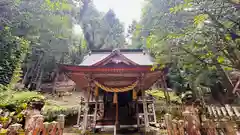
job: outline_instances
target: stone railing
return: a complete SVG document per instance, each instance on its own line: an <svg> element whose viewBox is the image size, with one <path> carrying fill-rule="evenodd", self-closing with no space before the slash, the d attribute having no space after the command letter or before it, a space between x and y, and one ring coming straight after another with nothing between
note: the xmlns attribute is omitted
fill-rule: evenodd
<svg viewBox="0 0 240 135"><path fill-rule="evenodd" d="M42 115L34 115L33 118L33 122L30 123L28 127L24 130L21 124L14 124L10 125L5 133L4 132L0 132L0 135L40 135L38 134L45 135L63 135L64 126L65 120L65 116L63 115L59 115L57 121L50 122L44 122L44 116ZM2 129L1 131L3 131Z"/></svg>
<svg viewBox="0 0 240 135"><path fill-rule="evenodd" d="M237 107L229 106L231 105L219 106L221 107L217 106L210 105L212 106L207 106L207 113L200 116L195 112L193 112L190 110L185 110L183 113L183 118L179 119L174 119L171 114L166 114L165 117L164 125L164 129L166 129L168 135L185 135L185 132L186 133L190 135L202 135L200 134L213 135L221 134L228 135L238 135L239 133L239 128L240 122L239 124L240 116ZM200 119L201 116L201 121Z"/></svg>

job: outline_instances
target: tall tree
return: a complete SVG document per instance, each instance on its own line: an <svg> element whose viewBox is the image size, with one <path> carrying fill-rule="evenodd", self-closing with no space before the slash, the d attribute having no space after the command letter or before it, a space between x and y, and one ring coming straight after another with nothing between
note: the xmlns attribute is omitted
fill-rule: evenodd
<svg viewBox="0 0 240 135"><path fill-rule="evenodd" d="M107 26L105 30L107 34L105 40L104 39L104 44L103 48L113 49L116 48L122 48L124 45L125 41L124 32L124 28L122 24L120 23L119 19L116 18L116 15L113 10L109 10L105 15L104 17L104 21Z"/></svg>
<svg viewBox="0 0 240 135"><path fill-rule="evenodd" d="M199 1L186 0L182 1L150 0L148 0L146 5L144 8L141 21L139 22L140 26L137 31L136 38L139 37L146 40L142 40L142 45L147 45L156 59L156 63L157 63L163 66L170 66L174 72L169 74L172 81L176 81L180 84L185 83L197 94L203 91L204 87L209 87L212 92L217 91L218 94L220 89L217 85L224 86L221 93L225 94L232 98L231 92L233 87L226 73L228 70L233 68L238 69L239 50L238 46L239 42L237 41L239 28L237 30L239 12L231 2L218 0L214 1L203 0ZM180 90L187 89L179 85ZM228 93L223 92L226 87ZM173 74L178 75L178 77L173 77ZM210 78L209 82L206 78Z"/></svg>
<svg viewBox="0 0 240 135"><path fill-rule="evenodd" d="M111 10L105 14L100 12L96 9L94 4L92 2L88 2L88 7L82 6L85 7L85 12L80 12L80 17L82 17L82 18L78 20L81 25L82 29L83 29L84 37L86 40L88 49L90 50L95 49L107 49L120 48L124 46L125 39L124 36L124 30L123 26L116 17L115 13ZM83 13L84 15L81 14Z"/></svg>
<svg viewBox="0 0 240 135"><path fill-rule="evenodd" d="M71 63L70 56L69 57L71 50L68 50L77 43L75 42L80 40L80 35L79 38L74 37L73 30L73 26L75 23L75 19L79 10L79 9L76 5L75 1L69 0L68 1L62 0L52 1L48 0L42 1L41 0L31 1L26 0L18 1L12 0L6 1L5 0L0 2L0 9L2 9L0 15L1 20L0 26L3 27L7 26L10 27L11 35L21 37L31 42L29 50L27 57L24 62L23 67L25 76L24 79L24 83L26 79L31 82L38 81L46 74L44 73L52 72L55 67L55 63L58 62L63 55L66 55L65 61ZM77 44L81 44L79 41ZM69 58L67 61L66 58Z"/></svg>

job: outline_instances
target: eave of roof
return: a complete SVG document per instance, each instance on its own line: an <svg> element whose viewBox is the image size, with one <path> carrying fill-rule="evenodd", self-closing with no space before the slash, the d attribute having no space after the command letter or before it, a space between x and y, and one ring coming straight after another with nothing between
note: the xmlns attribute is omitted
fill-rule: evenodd
<svg viewBox="0 0 240 135"><path fill-rule="evenodd" d="M62 71L67 72L150 72L161 71L159 70L152 71L152 66L142 65L136 66L132 66L130 65L126 67L118 67L114 68L108 67L89 66L82 66L70 65L62 64L58 64L59 67Z"/></svg>

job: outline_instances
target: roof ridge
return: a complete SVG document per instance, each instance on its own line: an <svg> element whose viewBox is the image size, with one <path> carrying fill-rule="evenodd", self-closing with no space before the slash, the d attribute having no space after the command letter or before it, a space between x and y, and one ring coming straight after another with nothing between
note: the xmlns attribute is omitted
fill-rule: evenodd
<svg viewBox="0 0 240 135"><path fill-rule="evenodd" d="M143 49L118 49L120 52L143 52ZM91 50L92 53L101 52L101 53L108 52L112 52L117 49L98 49L100 50Z"/></svg>

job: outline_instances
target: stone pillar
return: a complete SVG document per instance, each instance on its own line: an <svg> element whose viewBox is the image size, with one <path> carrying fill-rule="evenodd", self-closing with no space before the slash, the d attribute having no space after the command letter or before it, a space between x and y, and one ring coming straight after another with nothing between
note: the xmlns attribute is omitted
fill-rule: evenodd
<svg viewBox="0 0 240 135"><path fill-rule="evenodd" d="M59 126L60 129L58 130L60 130L59 135L63 135L63 133L65 122L65 115L61 114L59 116L58 114L58 119L57 119Z"/></svg>
<svg viewBox="0 0 240 135"><path fill-rule="evenodd" d="M185 135L184 128L184 121L183 120L179 120L178 123L179 135Z"/></svg>
<svg viewBox="0 0 240 135"><path fill-rule="evenodd" d="M167 113L167 114L164 115L165 121L165 122L167 129L168 135L173 135L173 131L172 120L172 116L171 115Z"/></svg>
<svg viewBox="0 0 240 135"><path fill-rule="evenodd" d="M21 129L22 125L20 124L14 124L9 126L9 130L7 134L8 135L15 135L19 133L17 132Z"/></svg>

